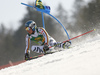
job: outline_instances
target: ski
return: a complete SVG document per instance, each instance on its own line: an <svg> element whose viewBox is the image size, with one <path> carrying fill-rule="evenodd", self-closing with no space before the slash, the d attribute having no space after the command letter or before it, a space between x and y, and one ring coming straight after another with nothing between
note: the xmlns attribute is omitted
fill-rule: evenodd
<svg viewBox="0 0 100 75"><path fill-rule="evenodd" d="M49 52L51 53L47 53L35 56L31 57L28 59L26 60L30 60L39 58L45 55L52 54L56 52Z"/></svg>
<svg viewBox="0 0 100 75"><path fill-rule="evenodd" d="M35 56L32 57L30 57L25 61L29 60L36 59L45 55L43 54Z"/></svg>

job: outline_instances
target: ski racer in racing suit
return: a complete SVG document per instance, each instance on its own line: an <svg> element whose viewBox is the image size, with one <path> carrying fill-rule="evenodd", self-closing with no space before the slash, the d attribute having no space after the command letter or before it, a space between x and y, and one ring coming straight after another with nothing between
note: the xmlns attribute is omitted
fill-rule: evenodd
<svg viewBox="0 0 100 75"><path fill-rule="evenodd" d="M29 58L30 45L30 41L31 43L32 41L38 44L39 45L32 45L31 50L38 53L46 53L49 49L50 51L49 47L52 46L53 46L59 43L60 42L57 42L50 36L49 35L44 28L40 27L37 27L36 23L34 21L30 20L26 22L25 25L25 29L28 33L26 36L26 42L25 55L25 60L28 60ZM60 43L60 44L56 46L63 48L64 48L65 44L64 46L64 43Z"/></svg>

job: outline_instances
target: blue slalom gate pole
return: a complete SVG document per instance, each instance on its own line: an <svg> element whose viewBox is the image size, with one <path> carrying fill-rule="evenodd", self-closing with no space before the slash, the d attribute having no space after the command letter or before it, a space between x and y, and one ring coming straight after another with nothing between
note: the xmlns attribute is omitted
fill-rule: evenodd
<svg viewBox="0 0 100 75"><path fill-rule="evenodd" d="M45 29L44 19L43 12L41 12L42 18L43 28ZM20 4L33 8L33 6L23 3Z"/></svg>
<svg viewBox="0 0 100 75"><path fill-rule="evenodd" d="M25 5L29 7L33 8L33 6L23 3L20 4Z"/></svg>
<svg viewBox="0 0 100 75"><path fill-rule="evenodd" d="M41 12L42 18L43 28L45 29L44 19L43 12Z"/></svg>
<svg viewBox="0 0 100 75"><path fill-rule="evenodd" d="M69 40L70 40L70 39L69 35L67 31L61 22L56 18L48 12L45 12L42 10L43 11L37 10L40 11L42 16L43 27L45 30L44 18L43 13L45 13L52 17L62 26L65 31L67 35ZM27 6L33 8L33 6L23 3L20 3Z"/></svg>
<svg viewBox="0 0 100 75"><path fill-rule="evenodd" d="M70 40L70 39L69 35L67 31L60 21L52 15L48 13L48 15L49 15L55 19L57 21L59 22L57 23L61 23L60 24L63 28L65 31L67 35L69 40Z"/></svg>

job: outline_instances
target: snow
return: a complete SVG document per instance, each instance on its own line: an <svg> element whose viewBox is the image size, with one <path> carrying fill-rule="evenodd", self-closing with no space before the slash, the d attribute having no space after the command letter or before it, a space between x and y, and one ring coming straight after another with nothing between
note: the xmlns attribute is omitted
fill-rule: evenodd
<svg viewBox="0 0 100 75"><path fill-rule="evenodd" d="M60 51L62 52L57 52L53 54L51 54L41 57L40 58L29 61L26 62L15 66L10 67L3 69L0 70L0 75L100 75L100 35L97 36L93 38L88 40L89 41L82 42L71 48L66 50Z"/></svg>

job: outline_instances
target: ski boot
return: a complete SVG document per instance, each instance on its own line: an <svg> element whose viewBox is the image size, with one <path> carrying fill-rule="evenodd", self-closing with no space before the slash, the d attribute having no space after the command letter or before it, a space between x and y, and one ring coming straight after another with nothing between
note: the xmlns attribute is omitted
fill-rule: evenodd
<svg viewBox="0 0 100 75"><path fill-rule="evenodd" d="M62 46L64 49L68 48L69 50L71 43L70 41L66 41Z"/></svg>

